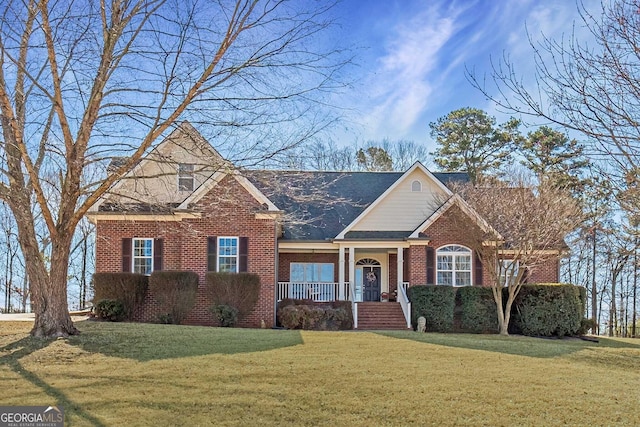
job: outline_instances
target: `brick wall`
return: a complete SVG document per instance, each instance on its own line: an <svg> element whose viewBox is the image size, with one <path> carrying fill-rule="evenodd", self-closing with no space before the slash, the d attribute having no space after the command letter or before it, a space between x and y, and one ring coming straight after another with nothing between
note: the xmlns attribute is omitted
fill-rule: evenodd
<svg viewBox="0 0 640 427"><path fill-rule="evenodd" d="M417 285L423 285L427 283L426 262L426 251L424 246L410 246L408 253L408 260L410 263L410 286Z"/></svg>
<svg viewBox="0 0 640 427"><path fill-rule="evenodd" d="M163 270L188 270L196 272L200 276L199 290L194 310L189 315L185 323L207 325L214 324L209 310L211 303L203 292L207 267L207 237L212 236L229 236L248 237L248 272L258 274L261 282L260 296L255 308L239 326L258 327L263 319L268 327L275 324L274 310L275 292L275 219L256 219L255 211L260 208L259 203L233 178L227 177L196 204L195 210L202 212L202 217L175 222L148 221L142 222L119 220L99 221L97 225L96 252L96 272L113 272L122 271L122 238L164 238L163 259ZM149 294L144 308L137 315L141 321L154 321L157 313L153 299Z"/></svg>
<svg viewBox="0 0 640 427"><path fill-rule="evenodd" d="M427 229L422 231L429 240L429 246L435 251L439 248L449 245L459 245L471 248L471 236L467 227L475 227L471 221L465 222L465 228L460 225L461 221L460 218L466 217L463 213L457 206L453 206L439 218ZM411 270L410 274L411 280L411 285L422 285L427 284L426 269L426 248L423 246L412 246L409 252L409 256L411 260ZM476 264L475 256L472 256L472 276L475 285L476 276L475 272ZM483 265L483 279L488 279L488 274ZM434 271L434 281L435 279L435 269Z"/></svg>
<svg viewBox="0 0 640 427"><path fill-rule="evenodd" d="M390 253L388 256L388 267L389 265L388 273L389 277L388 280L389 291L389 295L393 295L393 293L397 288L398 275L397 274L397 254ZM406 282L406 277L405 280Z"/></svg>
<svg viewBox="0 0 640 427"><path fill-rule="evenodd" d="M477 229L469 232L469 227L477 227L469 220L465 227L460 226L465 215L457 206L453 206L427 229L423 231L429 240L429 246L436 250L441 247L454 244L465 246L471 248L471 239L473 235L477 235ZM531 269L528 279L528 283L550 283L559 281L559 262L558 258L553 258ZM411 285L417 285L426 284L426 249L422 246L412 246L408 254L411 261ZM487 264L483 265L483 285L488 287L491 283L491 278ZM476 285L476 258L472 255L472 277Z"/></svg>
<svg viewBox="0 0 640 427"><path fill-rule="evenodd" d="M559 259L553 258L537 265L535 268L531 268L527 280L528 283L557 283L559 280Z"/></svg>

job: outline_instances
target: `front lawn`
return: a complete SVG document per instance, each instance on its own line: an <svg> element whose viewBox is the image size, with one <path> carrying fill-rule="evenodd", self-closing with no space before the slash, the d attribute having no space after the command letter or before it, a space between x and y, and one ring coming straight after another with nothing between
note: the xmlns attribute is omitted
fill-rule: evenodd
<svg viewBox="0 0 640 427"><path fill-rule="evenodd" d="M76 426L274 425L537 425L640 425L640 340L602 339L599 344L580 341L473 335L418 334L413 332L321 332L227 329L165 325L79 322L80 336L46 342L27 337L31 324L2 322L0 326L0 405L62 405L67 413L67 425Z"/></svg>

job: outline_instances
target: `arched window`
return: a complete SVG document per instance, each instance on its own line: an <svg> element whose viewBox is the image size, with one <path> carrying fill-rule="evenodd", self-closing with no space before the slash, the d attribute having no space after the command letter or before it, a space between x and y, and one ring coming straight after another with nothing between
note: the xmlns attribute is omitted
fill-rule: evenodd
<svg viewBox="0 0 640 427"><path fill-rule="evenodd" d="M380 262L374 259L370 258L364 258L358 261L357 261L356 265L361 266L379 266L381 265Z"/></svg>
<svg viewBox="0 0 640 427"><path fill-rule="evenodd" d="M414 192L421 192L422 190L422 185L420 181L416 180L414 180L411 185L411 191Z"/></svg>
<svg viewBox="0 0 640 427"><path fill-rule="evenodd" d="M449 245L437 249L436 256L437 277L436 284L441 285L464 286L470 286L472 282L471 279L471 271L472 267L471 258L471 250L465 247L458 245Z"/></svg>

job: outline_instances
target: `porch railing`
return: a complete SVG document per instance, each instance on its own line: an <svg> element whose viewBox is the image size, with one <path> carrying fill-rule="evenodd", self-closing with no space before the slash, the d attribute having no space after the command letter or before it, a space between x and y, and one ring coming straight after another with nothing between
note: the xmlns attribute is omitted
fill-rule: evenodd
<svg viewBox="0 0 640 427"><path fill-rule="evenodd" d="M403 282L399 289L398 296L398 301L401 305L407 324L407 328L411 328L411 304L407 296L408 282Z"/></svg>
<svg viewBox="0 0 640 427"><path fill-rule="evenodd" d="M351 282L347 284L348 286L349 294L349 300L352 301L352 308L353 324L353 328L356 329L358 328L358 303L356 302L355 293L355 286L354 282Z"/></svg>
<svg viewBox="0 0 640 427"><path fill-rule="evenodd" d="M339 288L339 283L321 282L316 282L312 283L308 282L301 283L293 282L278 282L277 295L277 301L287 298L296 299L307 299L318 302L334 301L339 300L340 295ZM349 283L344 283L344 298L349 301L351 295Z"/></svg>

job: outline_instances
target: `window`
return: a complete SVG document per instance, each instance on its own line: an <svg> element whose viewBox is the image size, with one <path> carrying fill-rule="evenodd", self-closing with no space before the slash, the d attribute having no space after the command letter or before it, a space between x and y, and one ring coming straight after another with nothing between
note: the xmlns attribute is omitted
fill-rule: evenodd
<svg viewBox="0 0 640 427"><path fill-rule="evenodd" d="M178 164L178 187L179 191L194 191L194 164Z"/></svg>
<svg viewBox="0 0 640 427"><path fill-rule="evenodd" d="M218 259L217 272L232 272L234 273L238 272L238 237L218 237L217 248L218 246Z"/></svg>
<svg viewBox="0 0 640 427"><path fill-rule="evenodd" d="M519 270L519 262L511 260L499 260L500 266L500 276L499 280L501 286L506 286L513 283L517 278Z"/></svg>
<svg viewBox="0 0 640 427"><path fill-rule="evenodd" d="M328 282L334 282L334 263L290 263L290 282Z"/></svg>
<svg viewBox="0 0 640 427"><path fill-rule="evenodd" d="M148 275L153 271L153 239L146 239L133 238L133 272L136 273Z"/></svg>
<svg viewBox="0 0 640 427"><path fill-rule="evenodd" d="M335 300L336 287L333 285L334 279L334 263L290 263L290 277L289 298L298 299L312 299L315 301L330 301Z"/></svg>
<svg viewBox="0 0 640 427"><path fill-rule="evenodd" d="M416 180L414 180L411 185L411 191L414 192L421 192L422 190L422 186L420 181Z"/></svg>
<svg viewBox="0 0 640 427"><path fill-rule="evenodd" d="M248 271L248 263L249 241L248 237L222 236L223 237L213 236L207 237L207 271L214 272L229 272L236 273Z"/></svg>
<svg viewBox="0 0 640 427"><path fill-rule="evenodd" d="M436 253L437 285L471 286L471 250L465 247L454 245L449 245L438 249Z"/></svg>

